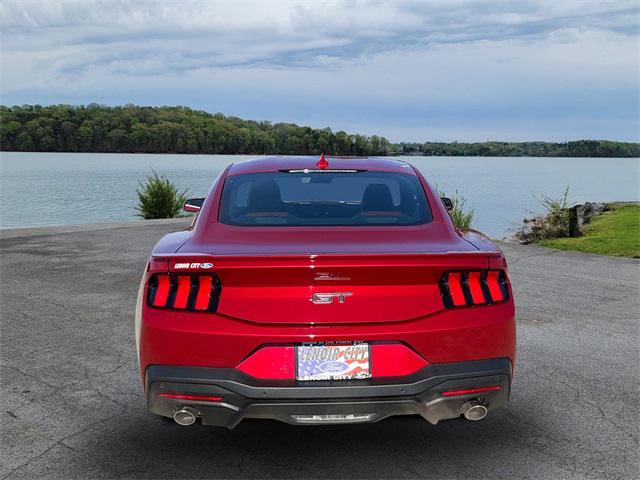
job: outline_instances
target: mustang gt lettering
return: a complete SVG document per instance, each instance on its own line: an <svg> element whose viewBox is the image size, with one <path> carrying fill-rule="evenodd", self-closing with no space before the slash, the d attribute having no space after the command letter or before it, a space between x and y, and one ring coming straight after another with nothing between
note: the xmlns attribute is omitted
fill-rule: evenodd
<svg viewBox="0 0 640 480"><path fill-rule="evenodd" d="M184 209L198 214L189 230L171 233L160 239L152 251L138 291L135 326L140 376L148 409L157 415L172 418L180 425L201 424L233 428L246 418L273 419L295 425L376 422L395 415L415 415L433 424L460 417L477 421L509 402L515 361L515 307L506 261L500 249L481 233L472 230L460 231L453 224L447 209L453 204L437 192L416 168L401 160L378 158L336 158L278 157L241 161L228 166L214 182L207 197L188 199Z"/></svg>

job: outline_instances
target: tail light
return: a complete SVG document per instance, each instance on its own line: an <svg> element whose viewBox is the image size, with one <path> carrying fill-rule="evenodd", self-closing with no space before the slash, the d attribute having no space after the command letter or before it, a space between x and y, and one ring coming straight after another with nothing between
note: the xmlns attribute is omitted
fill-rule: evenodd
<svg viewBox="0 0 640 480"><path fill-rule="evenodd" d="M216 312L221 290L221 285L217 277L212 274L175 274L163 273L152 275L148 282L147 293L147 304L154 307L180 310Z"/></svg>
<svg viewBox="0 0 640 480"><path fill-rule="evenodd" d="M485 305L499 303L508 300L509 296L508 282L506 274L503 270L486 270L484 271L457 271L445 272L442 277L440 283L440 289L445 306L448 308Z"/></svg>

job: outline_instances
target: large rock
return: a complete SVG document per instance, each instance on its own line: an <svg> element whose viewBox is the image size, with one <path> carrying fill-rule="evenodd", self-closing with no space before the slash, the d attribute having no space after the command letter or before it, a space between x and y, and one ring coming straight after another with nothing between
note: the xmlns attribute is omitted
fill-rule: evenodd
<svg viewBox="0 0 640 480"><path fill-rule="evenodd" d="M564 211L567 215L540 215L530 218L523 219L523 223L519 230L515 232L513 238L522 243L532 243L545 238L571 237L583 235L583 226L589 223L593 217L609 209L608 204L600 202L586 202L582 204L575 205Z"/></svg>
<svg viewBox="0 0 640 480"><path fill-rule="evenodd" d="M584 224L588 224L594 216L608 210L608 204L600 202L585 202L584 204L576 205L570 208L575 209L577 214L578 224L580 230Z"/></svg>

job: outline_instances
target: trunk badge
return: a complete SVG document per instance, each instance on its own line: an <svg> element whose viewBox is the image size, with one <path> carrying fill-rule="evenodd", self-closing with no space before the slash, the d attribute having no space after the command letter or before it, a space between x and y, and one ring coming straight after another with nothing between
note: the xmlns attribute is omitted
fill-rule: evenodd
<svg viewBox="0 0 640 480"><path fill-rule="evenodd" d="M175 270L182 269L209 269L213 267L213 263L175 263L173 267Z"/></svg>
<svg viewBox="0 0 640 480"><path fill-rule="evenodd" d="M315 304L330 304L334 303L334 299L338 299L337 300L339 304L344 304L347 297L354 295L352 292L331 292L327 293L314 293L310 300Z"/></svg>
<svg viewBox="0 0 640 480"><path fill-rule="evenodd" d="M352 279L339 273L323 272L317 272L315 275L314 280L319 281L348 281Z"/></svg>

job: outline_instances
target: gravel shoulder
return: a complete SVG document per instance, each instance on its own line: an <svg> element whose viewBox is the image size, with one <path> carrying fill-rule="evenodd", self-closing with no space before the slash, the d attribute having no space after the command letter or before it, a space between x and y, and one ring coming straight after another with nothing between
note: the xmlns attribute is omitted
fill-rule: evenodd
<svg viewBox="0 0 640 480"><path fill-rule="evenodd" d="M639 471L639 379L640 261L534 247L504 244L516 296L518 319L518 359L512 401L482 422L450 421L433 426L416 417L394 418L371 425L296 427L269 421L245 421L232 431L199 426L185 429L146 413L137 371L133 325L133 313L138 283L149 251L161 235L187 226L189 219L31 231L0 230L1 329L0 348L2 439L0 478L248 478L252 477L391 478L637 478Z"/></svg>

